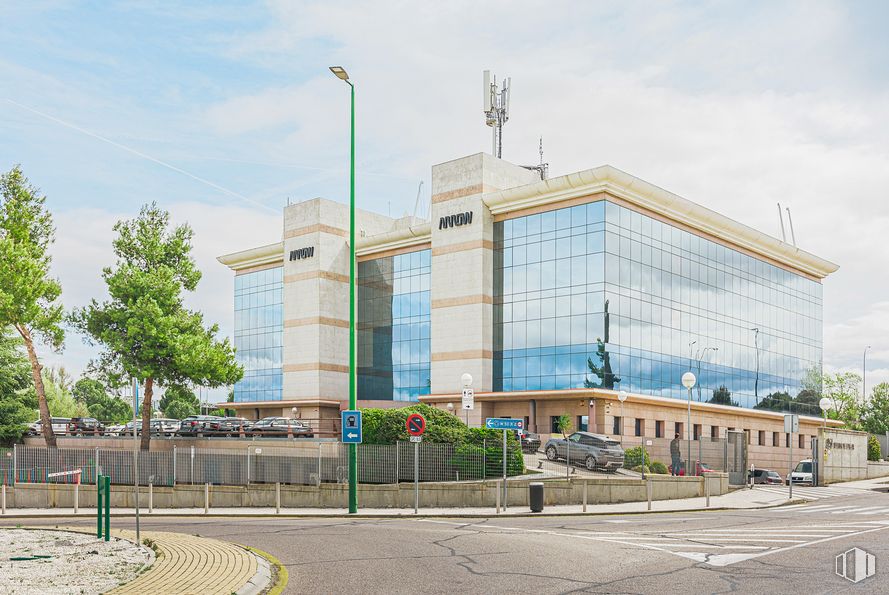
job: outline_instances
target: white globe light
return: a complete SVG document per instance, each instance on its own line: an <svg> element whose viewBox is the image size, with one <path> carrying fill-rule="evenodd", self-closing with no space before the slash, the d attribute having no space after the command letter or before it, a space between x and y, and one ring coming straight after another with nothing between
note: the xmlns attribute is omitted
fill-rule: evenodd
<svg viewBox="0 0 889 595"><path fill-rule="evenodd" d="M821 410L825 412L831 408L831 404L832 404L830 399L826 397L822 397L819 402L819 407L820 405Z"/></svg>
<svg viewBox="0 0 889 595"><path fill-rule="evenodd" d="M448 402L446 407L448 411L453 411L454 407L454 405L452 402Z"/></svg>
<svg viewBox="0 0 889 595"><path fill-rule="evenodd" d="M461 377L461 381L463 386L467 388L471 386L473 381L472 375L468 373L464 373Z"/></svg>
<svg viewBox="0 0 889 595"><path fill-rule="evenodd" d="M622 390L618 394L618 398L620 402L622 402L626 401L628 397L628 393L627 392Z"/></svg>
<svg viewBox="0 0 889 595"><path fill-rule="evenodd" d="M682 383L685 388L690 389L695 386L696 382L696 378L694 374L690 371L683 374L681 380Z"/></svg>

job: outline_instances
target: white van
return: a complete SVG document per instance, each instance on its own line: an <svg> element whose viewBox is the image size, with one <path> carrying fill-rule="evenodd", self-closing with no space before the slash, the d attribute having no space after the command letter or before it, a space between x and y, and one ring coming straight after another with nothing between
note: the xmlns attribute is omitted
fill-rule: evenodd
<svg viewBox="0 0 889 595"><path fill-rule="evenodd" d="M799 462L790 475L790 479L795 484L813 484L813 463L811 459L806 459ZM785 482L789 484L789 481Z"/></svg>
<svg viewBox="0 0 889 595"><path fill-rule="evenodd" d="M70 418L56 417L51 417L51 423L54 435L63 435L67 434ZM40 418L29 426L28 433L32 435L42 435L42 424Z"/></svg>

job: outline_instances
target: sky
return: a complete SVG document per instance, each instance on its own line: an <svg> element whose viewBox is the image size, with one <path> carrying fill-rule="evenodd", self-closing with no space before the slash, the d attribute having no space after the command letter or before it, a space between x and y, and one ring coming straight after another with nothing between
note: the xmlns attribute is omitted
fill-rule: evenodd
<svg viewBox="0 0 889 595"><path fill-rule="evenodd" d="M357 87L357 207L389 215L427 214L431 165L490 149L492 136L482 114L482 70L512 78L511 114L504 130L503 158L517 164L536 164L540 136L552 177L607 163L776 237L781 237L776 202L791 208L798 246L841 265L824 283L824 369L861 372L863 351L867 345L867 385L889 380L889 140L889 43L883 27L889 20L889 4L876 1L734 2L405 2L291 1L247 2L0 2L0 171L17 164L45 194L57 226L52 269L63 285L63 303L68 310L104 296L101 268L112 264L112 226L118 219L134 217L144 203L154 201L195 230L194 255L205 277L187 302L231 337L233 322L232 275L216 256L280 240L284 204L319 197L348 201L348 87L328 72L328 65L344 65ZM71 330L62 353L46 353L46 362L79 374L96 351Z"/></svg>

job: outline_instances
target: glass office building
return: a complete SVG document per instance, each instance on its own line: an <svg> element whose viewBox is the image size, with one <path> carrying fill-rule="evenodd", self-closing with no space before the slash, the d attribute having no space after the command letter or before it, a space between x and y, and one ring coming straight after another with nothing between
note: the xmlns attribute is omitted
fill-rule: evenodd
<svg viewBox="0 0 889 595"><path fill-rule="evenodd" d="M430 392L430 278L431 251L426 249L408 253L362 261L358 265L358 398L364 400L385 400L410 401Z"/></svg>
<svg viewBox="0 0 889 595"><path fill-rule="evenodd" d="M234 340L237 362L244 367L244 377L234 385L234 402L248 402L282 400L283 296L283 269L281 266L235 276L234 297L235 331Z"/></svg>
<svg viewBox="0 0 889 595"><path fill-rule="evenodd" d="M600 201L500 221L494 224L494 391L512 391L581 388L604 388L665 397L687 398L677 379L690 368L699 378L692 397L698 401L760 409L789 409L818 416L818 407L802 387L807 371L820 368L822 345L822 285L806 277L610 201Z"/></svg>

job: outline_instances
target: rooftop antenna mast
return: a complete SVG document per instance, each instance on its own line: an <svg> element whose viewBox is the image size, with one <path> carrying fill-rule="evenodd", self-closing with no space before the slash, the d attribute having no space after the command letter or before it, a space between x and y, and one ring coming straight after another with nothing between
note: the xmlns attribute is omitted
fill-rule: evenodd
<svg viewBox="0 0 889 595"><path fill-rule="evenodd" d="M416 218L421 194L422 186L423 188L423 181L422 179L419 183L418 187L413 216Z"/></svg>
<svg viewBox="0 0 889 595"><path fill-rule="evenodd" d="M780 202L777 203L778 208L779 218L781 227L782 237L783 242L786 243L787 241L786 233L783 218L782 208L781 207Z"/></svg>
<svg viewBox="0 0 889 595"><path fill-rule="evenodd" d="M503 79L502 89L498 87L496 78L488 69L483 72L483 85L484 107L487 126L492 127L492 154L498 158L502 158L502 127L509 119L509 102L511 90L511 77Z"/></svg>

